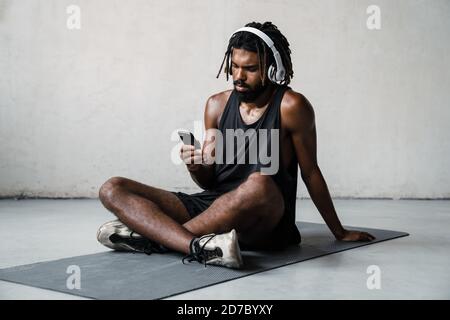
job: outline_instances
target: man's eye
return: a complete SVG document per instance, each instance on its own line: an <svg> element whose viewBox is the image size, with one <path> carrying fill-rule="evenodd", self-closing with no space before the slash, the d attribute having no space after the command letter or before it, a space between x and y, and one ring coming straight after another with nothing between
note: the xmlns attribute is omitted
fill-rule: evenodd
<svg viewBox="0 0 450 320"><path fill-rule="evenodd" d="M249 72L256 72L258 69L258 67L243 67L243 69L247 70ZM231 66L234 70L234 68L238 69L239 67L235 65L232 64Z"/></svg>

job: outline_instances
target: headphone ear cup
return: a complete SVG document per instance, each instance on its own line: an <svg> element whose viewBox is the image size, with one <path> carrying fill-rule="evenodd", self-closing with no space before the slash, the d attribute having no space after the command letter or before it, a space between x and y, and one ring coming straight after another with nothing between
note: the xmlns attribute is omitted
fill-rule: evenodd
<svg viewBox="0 0 450 320"><path fill-rule="evenodd" d="M285 70L283 69L279 69L281 70L277 70L276 75L277 81L281 81L284 80L285 74Z"/></svg>
<svg viewBox="0 0 450 320"><path fill-rule="evenodd" d="M275 64L271 64L271 65L268 70L269 79L274 83L279 84L284 80L285 75L285 71L283 68L276 71Z"/></svg>
<svg viewBox="0 0 450 320"><path fill-rule="evenodd" d="M270 81L275 83L277 82L276 78L276 74L274 64L271 64L268 69L268 77L270 80Z"/></svg>

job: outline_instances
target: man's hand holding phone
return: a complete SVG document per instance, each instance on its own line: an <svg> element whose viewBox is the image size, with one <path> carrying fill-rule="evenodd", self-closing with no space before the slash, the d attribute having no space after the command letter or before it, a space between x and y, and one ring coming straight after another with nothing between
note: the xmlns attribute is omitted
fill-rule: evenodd
<svg viewBox="0 0 450 320"><path fill-rule="evenodd" d="M201 168L203 162L202 159L202 151L201 149L197 149L192 145L182 145L180 152L180 157L187 166L188 170L192 172L197 170Z"/></svg>
<svg viewBox="0 0 450 320"><path fill-rule="evenodd" d="M186 165L194 182L200 187L204 189L212 188L215 183L215 175L213 163L213 158L209 157L209 153L213 154L213 150L214 144L210 143L209 144L208 133L204 143L203 150L201 145L191 132L184 130L179 130L178 133L183 143L183 144L180 150L180 157Z"/></svg>
<svg viewBox="0 0 450 320"><path fill-rule="evenodd" d="M191 172L197 171L202 167L203 163L202 154L202 150L199 142L195 138L191 132L183 130L179 130L178 133L180 137L184 144L182 146L180 150L180 157L187 166L187 169Z"/></svg>

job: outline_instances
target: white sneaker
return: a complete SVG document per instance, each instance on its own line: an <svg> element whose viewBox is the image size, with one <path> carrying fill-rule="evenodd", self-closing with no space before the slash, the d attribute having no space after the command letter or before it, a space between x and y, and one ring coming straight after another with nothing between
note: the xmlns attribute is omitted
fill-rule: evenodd
<svg viewBox="0 0 450 320"><path fill-rule="evenodd" d="M236 231L233 229L231 232L217 235L215 234L210 234L202 236L203 237L193 239L191 243L191 253L183 258L183 263L186 258L189 262L196 261L206 264L215 265L238 269L242 268L243 262L240 250Z"/></svg>
<svg viewBox="0 0 450 320"><path fill-rule="evenodd" d="M168 251L164 247L157 244L130 229L118 219L113 221L110 221L102 225L97 232L97 240L106 247L119 251L142 252L148 254L155 252L162 253Z"/></svg>

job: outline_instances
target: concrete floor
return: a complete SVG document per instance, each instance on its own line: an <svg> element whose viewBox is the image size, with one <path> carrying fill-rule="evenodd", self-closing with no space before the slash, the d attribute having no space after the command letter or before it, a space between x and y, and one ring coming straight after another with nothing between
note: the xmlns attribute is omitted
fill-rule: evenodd
<svg viewBox="0 0 450 320"><path fill-rule="evenodd" d="M380 299L450 299L450 201L441 200L334 200L335 207L344 225L386 229L409 232L409 236L326 256L175 296L170 299ZM114 217L96 200L0 200L0 233L2 237L0 249L0 268L100 252L108 250L96 242L95 235L98 226ZM83 299L81 297L0 281L0 299ZM311 200L297 200L297 220L323 222L317 210ZM367 268L371 265L378 265L381 271L381 289L369 290L366 283L368 277Z"/></svg>

